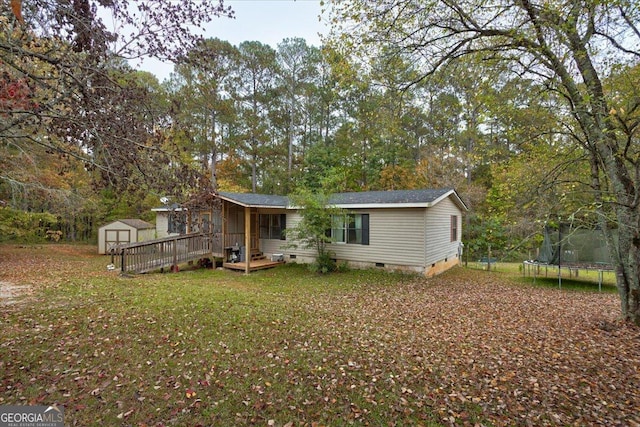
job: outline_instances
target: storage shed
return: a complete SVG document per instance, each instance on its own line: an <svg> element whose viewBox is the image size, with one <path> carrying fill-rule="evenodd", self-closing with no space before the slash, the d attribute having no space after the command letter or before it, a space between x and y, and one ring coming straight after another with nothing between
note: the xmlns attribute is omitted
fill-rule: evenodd
<svg viewBox="0 0 640 427"><path fill-rule="evenodd" d="M111 248L117 245L131 243L146 241L154 239L156 235L155 225L139 219L120 219L105 225L99 228L98 239L98 254L108 254Z"/></svg>

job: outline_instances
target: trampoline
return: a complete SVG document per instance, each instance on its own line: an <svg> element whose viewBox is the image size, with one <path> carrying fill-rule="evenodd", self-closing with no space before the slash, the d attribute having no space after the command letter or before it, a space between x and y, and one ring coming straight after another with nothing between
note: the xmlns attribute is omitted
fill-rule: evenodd
<svg viewBox="0 0 640 427"><path fill-rule="evenodd" d="M558 284L562 287L562 269L567 269L569 277L578 276L580 270L598 271L598 280L599 290L601 290L604 272L613 270L613 265L604 234L601 229L590 229L574 227L570 224L561 224L556 229L545 225L544 232L544 239L535 260L527 260L523 262L523 274L535 277L533 282L543 269L547 278L549 269L557 270ZM616 239L615 230L610 230Z"/></svg>

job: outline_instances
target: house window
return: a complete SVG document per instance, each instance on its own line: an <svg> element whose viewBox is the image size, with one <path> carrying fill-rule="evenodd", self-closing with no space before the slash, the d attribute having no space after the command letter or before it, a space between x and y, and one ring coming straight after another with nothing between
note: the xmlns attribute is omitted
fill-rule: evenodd
<svg viewBox="0 0 640 427"><path fill-rule="evenodd" d="M332 219L332 226L330 234L331 237L334 242L339 243L369 245L369 214L349 214L345 215L334 215Z"/></svg>
<svg viewBox="0 0 640 427"><path fill-rule="evenodd" d="M458 216L452 214L451 219L451 223L450 227L451 233L451 242L454 242L458 240Z"/></svg>
<svg viewBox="0 0 640 427"><path fill-rule="evenodd" d="M172 211L169 215L168 224L168 234L186 234L186 214L183 212Z"/></svg>
<svg viewBox="0 0 640 427"><path fill-rule="evenodd" d="M199 232L208 233L210 230L210 213L202 213L200 214L194 214L192 218L191 228L190 232L194 233Z"/></svg>
<svg viewBox="0 0 640 427"><path fill-rule="evenodd" d="M211 223L211 215L207 213L201 215L201 220L202 232L207 233L208 233L212 230Z"/></svg>
<svg viewBox="0 0 640 427"><path fill-rule="evenodd" d="M286 218L286 214L261 214L259 219L260 227L260 238L264 239L285 240Z"/></svg>

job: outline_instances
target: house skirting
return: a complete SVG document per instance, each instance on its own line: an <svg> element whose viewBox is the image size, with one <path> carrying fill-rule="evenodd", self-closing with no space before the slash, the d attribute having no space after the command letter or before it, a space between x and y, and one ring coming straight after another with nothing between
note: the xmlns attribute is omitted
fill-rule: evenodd
<svg viewBox="0 0 640 427"><path fill-rule="evenodd" d="M432 277L441 273L455 266L459 265L460 260L457 254L449 258L437 262L427 267L407 265L403 265L388 263L381 263L354 261L350 261L341 259L336 259L336 263L346 263L350 268L359 269L379 268L384 270L398 272L422 274L427 277ZM301 256L296 256L284 255L285 262L309 263L315 261L315 257Z"/></svg>
<svg viewBox="0 0 640 427"><path fill-rule="evenodd" d="M460 259L457 254L449 258L444 259L426 267L423 274L427 277L432 277L437 275L451 268L460 264Z"/></svg>

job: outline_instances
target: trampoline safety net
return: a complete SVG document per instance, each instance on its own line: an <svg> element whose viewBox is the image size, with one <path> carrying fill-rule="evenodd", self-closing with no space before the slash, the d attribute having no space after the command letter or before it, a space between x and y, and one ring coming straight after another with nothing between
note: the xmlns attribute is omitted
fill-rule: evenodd
<svg viewBox="0 0 640 427"><path fill-rule="evenodd" d="M544 239L535 262L543 264L556 265L566 265L571 264L589 267L608 266L612 264L612 260L606 244L606 240L602 230L584 229L577 229L567 225L562 225L556 229L547 226L544 230Z"/></svg>

